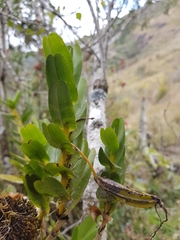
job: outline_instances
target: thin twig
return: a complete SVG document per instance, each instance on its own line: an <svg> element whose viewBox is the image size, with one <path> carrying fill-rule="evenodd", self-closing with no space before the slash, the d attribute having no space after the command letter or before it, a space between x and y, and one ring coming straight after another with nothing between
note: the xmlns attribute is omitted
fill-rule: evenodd
<svg viewBox="0 0 180 240"><path fill-rule="evenodd" d="M70 230L81 223L83 221L84 217L83 215L79 220L68 227L62 232L63 236L65 234Z"/></svg>
<svg viewBox="0 0 180 240"><path fill-rule="evenodd" d="M100 60L98 56L92 48L86 44L86 42L81 38L80 37L70 24L68 24L60 13L56 11L54 7L52 5L48 7L49 6L45 6L44 2L41 0L40 1L42 5L43 3L44 8L49 11L62 20L62 21L68 28L78 39L84 46L92 52L97 59L98 63L100 63Z"/></svg>

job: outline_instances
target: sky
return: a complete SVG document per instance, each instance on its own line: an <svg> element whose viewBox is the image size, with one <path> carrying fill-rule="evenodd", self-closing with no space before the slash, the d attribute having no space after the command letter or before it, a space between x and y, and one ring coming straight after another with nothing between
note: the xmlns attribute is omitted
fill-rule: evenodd
<svg viewBox="0 0 180 240"><path fill-rule="evenodd" d="M86 0L50 0L51 3L56 7L60 6L60 13L64 15L65 16L64 18L68 24L74 26L78 27L78 35L81 37L87 35L89 36L94 30L94 26L92 17ZM62 21L58 18L54 23L54 27L56 28L56 32L62 36L64 41L66 42L70 42L76 40L77 38L73 35L71 31L64 30ZM129 0L129 4L128 6L123 8L122 12L120 13L119 17L122 17L126 15L132 7L133 0ZM19 45L19 39L11 35L10 39L11 43L15 46ZM82 16L81 20L76 19L76 12L81 12ZM141 0L139 5L143 6L146 0ZM94 4L96 0L91 0L92 4Z"/></svg>
<svg viewBox="0 0 180 240"><path fill-rule="evenodd" d="M66 20L70 25L79 27L78 32L79 36L82 37L85 35L89 35L93 33L94 27L93 20L86 0L50 0L53 5L57 7L58 6L60 6L60 13L66 15ZM63 27L60 22L60 20L55 23L55 27L57 28L57 33L62 34L65 41L74 40L76 39L72 34L68 33L70 31L65 31L65 33L61 33L61 31ZM133 0L130 0L128 6L123 9L119 16L122 17L129 13L129 11L131 8L133 4ZM76 19L76 14L70 14L74 12L79 12L83 15L82 16L81 20ZM140 3L143 7L145 0L141 0ZM92 3L96 1L92 0Z"/></svg>

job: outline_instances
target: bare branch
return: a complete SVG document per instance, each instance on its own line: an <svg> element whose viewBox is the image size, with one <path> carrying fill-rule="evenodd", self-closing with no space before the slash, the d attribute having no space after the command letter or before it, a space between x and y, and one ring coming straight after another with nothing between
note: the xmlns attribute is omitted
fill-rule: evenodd
<svg viewBox="0 0 180 240"><path fill-rule="evenodd" d="M90 50L90 52L92 52L96 58L99 64L100 64L100 60L98 56L92 48L91 46L87 45L85 41L81 38L79 36L77 33L70 24L68 24L60 13L56 11L53 5L51 4L48 6L46 6L42 0L40 0L41 3L45 9L51 12L56 16L62 20L62 21L68 28L77 38L85 47L86 48Z"/></svg>
<svg viewBox="0 0 180 240"><path fill-rule="evenodd" d="M83 221L84 217L83 215L79 220L68 227L62 232L63 235L67 233L68 231L72 229L76 226L78 225Z"/></svg>

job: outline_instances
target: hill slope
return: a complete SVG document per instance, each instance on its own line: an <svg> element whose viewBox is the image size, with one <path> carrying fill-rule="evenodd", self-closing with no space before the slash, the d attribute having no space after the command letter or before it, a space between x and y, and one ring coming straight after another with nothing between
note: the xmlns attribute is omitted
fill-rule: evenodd
<svg viewBox="0 0 180 240"><path fill-rule="evenodd" d="M166 114L169 123L178 137L180 133L180 112L178 108L180 101L180 15L180 5L176 5L174 8L170 9L168 15L163 14L161 9L157 11L155 15L149 22L147 28L142 30L142 26L138 26L133 29L125 29L120 36L110 48L109 71L108 77L109 91L107 102L107 115L109 121L116 117L123 117L130 128L134 129L138 129L139 125L140 108L142 96L146 98L147 106L147 123L148 129L152 134L152 140L157 149L161 149L163 140L163 147L168 147L177 143L177 140L165 121L164 110L167 109Z"/></svg>

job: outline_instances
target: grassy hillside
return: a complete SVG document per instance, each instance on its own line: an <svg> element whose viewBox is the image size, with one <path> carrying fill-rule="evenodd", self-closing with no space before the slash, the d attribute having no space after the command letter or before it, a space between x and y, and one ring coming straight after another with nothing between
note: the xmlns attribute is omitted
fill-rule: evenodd
<svg viewBox="0 0 180 240"><path fill-rule="evenodd" d="M154 239L159 239L164 240L171 239L180 240L179 222L180 186L180 177L179 172L175 174L167 170L163 170L159 172L150 167L139 152L137 134L139 127L142 97L146 98L146 108L147 130L152 136L151 142L152 146L165 156L167 156L173 163L180 164L180 113L179 109L180 103L180 0L175 7L171 8L168 14L164 14L164 9L159 5L153 5L149 12L139 18L139 24L135 27L131 28L127 28L117 37L115 42L110 46L108 76L109 91L107 99L107 112L108 122L110 122L116 117L124 117L127 132L135 132L132 139L127 138L128 142L126 153L128 163L127 174L124 183L140 189L161 196L168 209L169 217L169 221L163 227ZM123 206L119 208L114 217L114 220L109 232L109 239L140 240L147 239L150 230L157 226L158 222L153 209L146 211ZM148 18L152 17L148 23L147 27L142 29L142 19ZM166 109L166 118L164 114Z"/></svg>
<svg viewBox="0 0 180 240"><path fill-rule="evenodd" d="M143 29L140 25L133 28L125 29L115 43L110 47L109 70L108 74L109 92L107 100L107 112L108 120L121 116L125 119L127 126L133 129L138 129L139 125L140 108L142 96L146 98L147 108L147 127L152 136L152 142L156 148L161 149L161 145L163 140L163 147L168 147L172 145L177 144L177 140L165 121L164 114L164 110L167 109L166 114L169 123L179 137L180 131L180 113L179 109L180 99L180 13L180 4L175 7L170 9L169 13L165 15L160 7L154 14L155 15L148 23L147 27Z"/></svg>

